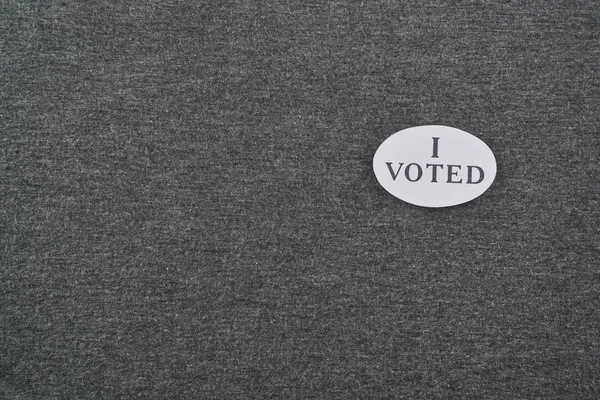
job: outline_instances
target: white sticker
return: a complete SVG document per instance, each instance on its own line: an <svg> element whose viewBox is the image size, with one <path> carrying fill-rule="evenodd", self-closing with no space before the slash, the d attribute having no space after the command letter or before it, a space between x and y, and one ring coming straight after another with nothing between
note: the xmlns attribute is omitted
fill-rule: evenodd
<svg viewBox="0 0 600 400"><path fill-rule="evenodd" d="M490 148L480 139L464 131L452 127L432 125L408 128L393 134L381 144L374 155L373 167L377 180L389 193L402 200L415 205L427 207L446 207L465 203L480 196L491 186L496 174L496 160Z"/></svg>

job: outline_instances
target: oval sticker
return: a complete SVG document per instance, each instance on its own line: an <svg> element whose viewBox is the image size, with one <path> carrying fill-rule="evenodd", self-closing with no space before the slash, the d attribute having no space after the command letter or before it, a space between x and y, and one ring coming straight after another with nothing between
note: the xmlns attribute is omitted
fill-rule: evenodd
<svg viewBox="0 0 600 400"><path fill-rule="evenodd" d="M496 174L496 160L490 148L480 139L464 131L452 127L432 125L415 127L402 130L392 135L381 144L374 155L373 168L377 179L384 189L399 199L415 205L427 207L446 207L465 203L480 196L491 186Z"/></svg>

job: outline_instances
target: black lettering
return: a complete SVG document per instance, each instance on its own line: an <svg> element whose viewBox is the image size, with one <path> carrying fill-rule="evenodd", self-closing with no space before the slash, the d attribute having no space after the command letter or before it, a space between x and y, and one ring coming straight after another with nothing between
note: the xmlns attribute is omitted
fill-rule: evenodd
<svg viewBox="0 0 600 400"><path fill-rule="evenodd" d="M433 153L432 158L439 158L438 153L438 145L439 137L432 137L433 141Z"/></svg>
<svg viewBox="0 0 600 400"><path fill-rule="evenodd" d="M447 165L448 169L448 178L447 183L462 183L462 179L459 181L454 181L452 180L453 176L457 176L459 171L453 172L453 168L458 168L460 171L461 167L460 165Z"/></svg>
<svg viewBox="0 0 600 400"><path fill-rule="evenodd" d="M439 167L443 169L443 165L441 164L426 164L426 168L433 167L432 172L432 178L431 182L433 183L437 183L437 168Z"/></svg>
<svg viewBox="0 0 600 400"><path fill-rule="evenodd" d="M410 163L405 169L405 175L407 180L411 182L415 182L420 180L422 176L423 172L421 167L418 164L414 163ZM417 168L417 176L414 180L410 178L410 169L412 166L416 166Z"/></svg>
<svg viewBox="0 0 600 400"><path fill-rule="evenodd" d="M473 166L469 165L468 167L467 165L468 171L468 178L466 183L469 184L477 184L481 183L484 179L484 173L483 169L477 166ZM472 177L472 169L475 168L479 171L479 179L477 182L473 182Z"/></svg>
<svg viewBox="0 0 600 400"><path fill-rule="evenodd" d="M403 163L399 163L399 167L397 171L394 173L392 166L392 162L386 162L386 164L388 167L388 169L394 181L395 181L403 165Z"/></svg>

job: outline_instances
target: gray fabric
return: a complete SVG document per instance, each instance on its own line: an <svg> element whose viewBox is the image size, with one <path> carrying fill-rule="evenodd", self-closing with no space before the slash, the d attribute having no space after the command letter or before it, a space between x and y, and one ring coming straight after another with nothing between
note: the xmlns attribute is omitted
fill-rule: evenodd
<svg viewBox="0 0 600 400"><path fill-rule="evenodd" d="M599 220L600 26L598 1L373 1L369 2L233 1L32 2L7 0L1 4L0 183L0 397L9 399L94 398L495 398L594 399L600 397L600 309ZM499 168L496 181L487 193L470 203L447 209L418 208L394 198L378 185L370 166L377 146L392 133L407 127L430 124L452 125L484 140L495 153Z"/></svg>

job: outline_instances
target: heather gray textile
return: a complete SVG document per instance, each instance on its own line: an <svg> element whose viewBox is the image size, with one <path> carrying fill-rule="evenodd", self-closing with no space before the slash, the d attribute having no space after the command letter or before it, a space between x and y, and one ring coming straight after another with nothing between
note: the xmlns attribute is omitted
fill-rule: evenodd
<svg viewBox="0 0 600 400"><path fill-rule="evenodd" d="M600 397L600 263L599 250L600 4L596 1L367 1L363 2L285 1L158 1L102 2L5 0L1 5L0 182L0 398L13 399L171 398L176 399L230 398L595 399ZM499 175L489 191L471 203L445 209L425 209L401 202L379 186L371 170L372 155L383 140L402 128L432 124L451 125L483 139L496 154Z"/></svg>

